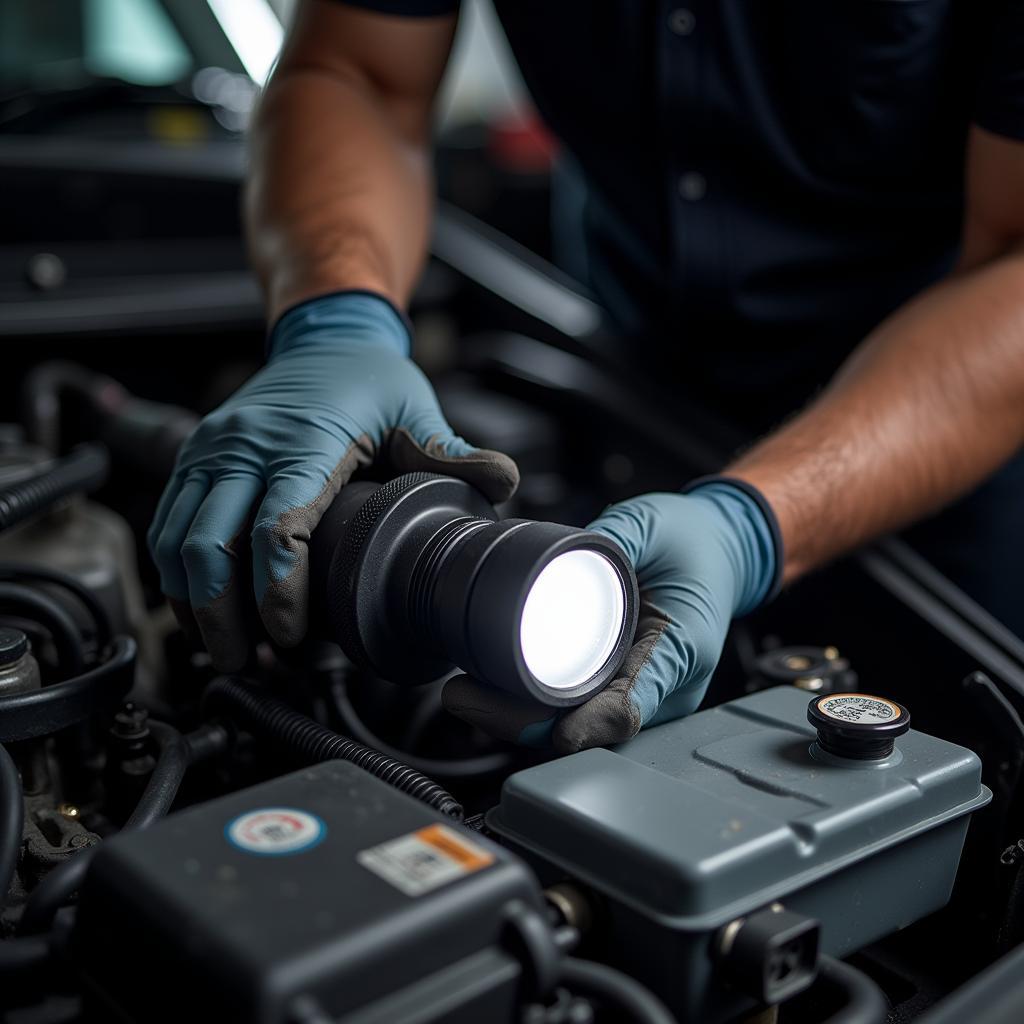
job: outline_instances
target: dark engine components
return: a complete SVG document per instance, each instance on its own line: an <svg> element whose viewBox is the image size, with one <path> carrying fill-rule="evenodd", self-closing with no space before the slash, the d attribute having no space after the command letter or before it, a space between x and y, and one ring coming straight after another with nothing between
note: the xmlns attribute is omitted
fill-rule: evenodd
<svg viewBox="0 0 1024 1024"><path fill-rule="evenodd" d="M430 1020L458 1010L464 1020L511 1020L517 1003L538 977L551 976L559 952L545 937L543 897L535 880L516 856L458 826L347 762L330 761L177 814L162 825L104 843L84 886L73 947L90 984L119 1015L135 1021L179 1021L200 1014L203 1020L263 1022L310 1020ZM541 938L530 946L541 963L525 963L519 929ZM188 985L166 985L166 977L187 977Z"/></svg>

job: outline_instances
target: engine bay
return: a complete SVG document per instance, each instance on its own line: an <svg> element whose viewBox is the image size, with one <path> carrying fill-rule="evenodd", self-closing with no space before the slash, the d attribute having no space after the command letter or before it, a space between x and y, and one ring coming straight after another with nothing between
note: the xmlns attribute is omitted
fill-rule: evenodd
<svg viewBox="0 0 1024 1024"><path fill-rule="evenodd" d="M119 1020L320 1021L848 1020L933 1019L956 990L1022 938L1019 832L1024 664L1015 645L896 540L814 576L735 627L705 704L695 715L651 727L624 744L562 756L492 740L444 712L434 663L410 686L383 682L370 660L349 657L343 633L285 651L261 642L243 673L217 675L204 651L177 627L157 592L140 535L193 412L136 397L110 378L79 365L42 364L26 377L23 420L4 428L0 488L0 738L5 748L1 865L6 885L0 946L3 1019L20 1022ZM532 501L528 483L523 500L480 522L581 521L571 485L560 503ZM385 475L352 487L347 523L378 494L398 494ZM408 624L379 643L384 655L407 635L405 664L420 658ZM503 611L492 601L485 634L499 644Z"/></svg>

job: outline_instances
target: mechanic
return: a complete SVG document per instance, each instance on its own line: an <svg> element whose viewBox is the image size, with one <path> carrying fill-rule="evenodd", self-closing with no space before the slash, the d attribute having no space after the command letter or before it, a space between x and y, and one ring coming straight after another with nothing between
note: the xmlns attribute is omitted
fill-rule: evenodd
<svg viewBox="0 0 1024 1024"><path fill-rule="evenodd" d="M580 215L563 232L587 258L582 275L651 372L674 371L681 403L690 394L747 427L771 431L718 476L676 493L646 494L612 506L592 526L619 541L637 567L644 598L640 628L620 679L583 705L553 719L460 677L446 685L446 706L493 733L571 750L623 740L650 722L691 712L703 698L731 619L760 605L775 587L884 532L933 516L912 535L917 547L1023 637L1024 486L1024 361L1024 0L684 1L686 7L650 2L498 0L496 6L535 102L567 153L559 188ZM433 105L455 32L458 0L304 0L256 118L246 210L252 258L266 288L271 325L268 365L203 422L187 443L149 535L167 596L193 613L216 664L237 670L246 656L244 598L252 585L264 625L277 644L295 645L306 630L306 541L327 505L357 467L386 454L398 471L431 470L465 478L496 502L510 497L518 478L510 459L454 437L424 376L410 361L405 307L426 256L431 207L430 138ZM255 507L250 583L243 539Z"/></svg>

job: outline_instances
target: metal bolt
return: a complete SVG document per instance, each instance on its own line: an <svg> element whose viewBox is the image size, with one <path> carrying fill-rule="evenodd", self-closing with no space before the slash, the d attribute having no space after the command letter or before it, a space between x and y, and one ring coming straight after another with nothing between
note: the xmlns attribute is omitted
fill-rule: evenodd
<svg viewBox="0 0 1024 1024"><path fill-rule="evenodd" d="M800 671L805 670L811 667L811 659L803 655L788 655L782 660L785 667L795 671Z"/></svg>
<svg viewBox="0 0 1024 1024"><path fill-rule="evenodd" d="M685 201L696 202L704 198L707 191L707 179L701 174L697 172L689 172L682 175L679 179L678 186L679 194Z"/></svg>
<svg viewBox="0 0 1024 1024"><path fill-rule="evenodd" d="M840 655L838 649L834 646L829 646L824 649L824 656L827 660L832 661L838 660Z"/></svg>
<svg viewBox="0 0 1024 1024"><path fill-rule="evenodd" d="M794 685L798 688L803 689L809 692L818 692L824 688L824 680L820 677L802 677L794 680Z"/></svg>
<svg viewBox="0 0 1024 1024"><path fill-rule="evenodd" d="M581 933L586 932L593 921L593 911L586 894L576 887L568 883L559 883L545 890L545 896L549 904L554 908L565 923Z"/></svg>
<svg viewBox="0 0 1024 1024"><path fill-rule="evenodd" d="M47 252L39 252L32 255L27 262L25 269L25 275L29 283L38 290L47 291L59 288L65 283L67 276L67 269L63 261L58 255Z"/></svg>
<svg viewBox="0 0 1024 1024"><path fill-rule="evenodd" d="M676 34L682 36L689 36L693 31L696 24L696 18L691 10L683 8L679 8L670 13L669 20L669 28Z"/></svg>
<svg viewBox="0 0 1024 1024"><path fill-rule="evenodd" d="M746 918L738 918L726 924L719 934L718 939L718 951L721 956L727 956L730 952L736 937L740 930L746 922Z"/></svg>
<svg viewBox="0 0 1024 1024"><path fill-rule="evenodd" d="M80 815L80 811L78 807L69 803L62 803L57 808L57 813L69 820L77 820Z"/></svg>

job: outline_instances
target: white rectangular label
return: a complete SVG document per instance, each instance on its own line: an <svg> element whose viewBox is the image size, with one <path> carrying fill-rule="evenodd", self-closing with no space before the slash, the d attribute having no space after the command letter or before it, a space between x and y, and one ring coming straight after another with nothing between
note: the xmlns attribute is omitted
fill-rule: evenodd
<svg viewBox="0 0 1024 1024"><path fill-rule="evenodd" d="M409 896L416 897L490 865L494 860L493 855L444 825L432 825L363 851L356 855L359 863Z"/></svg>

